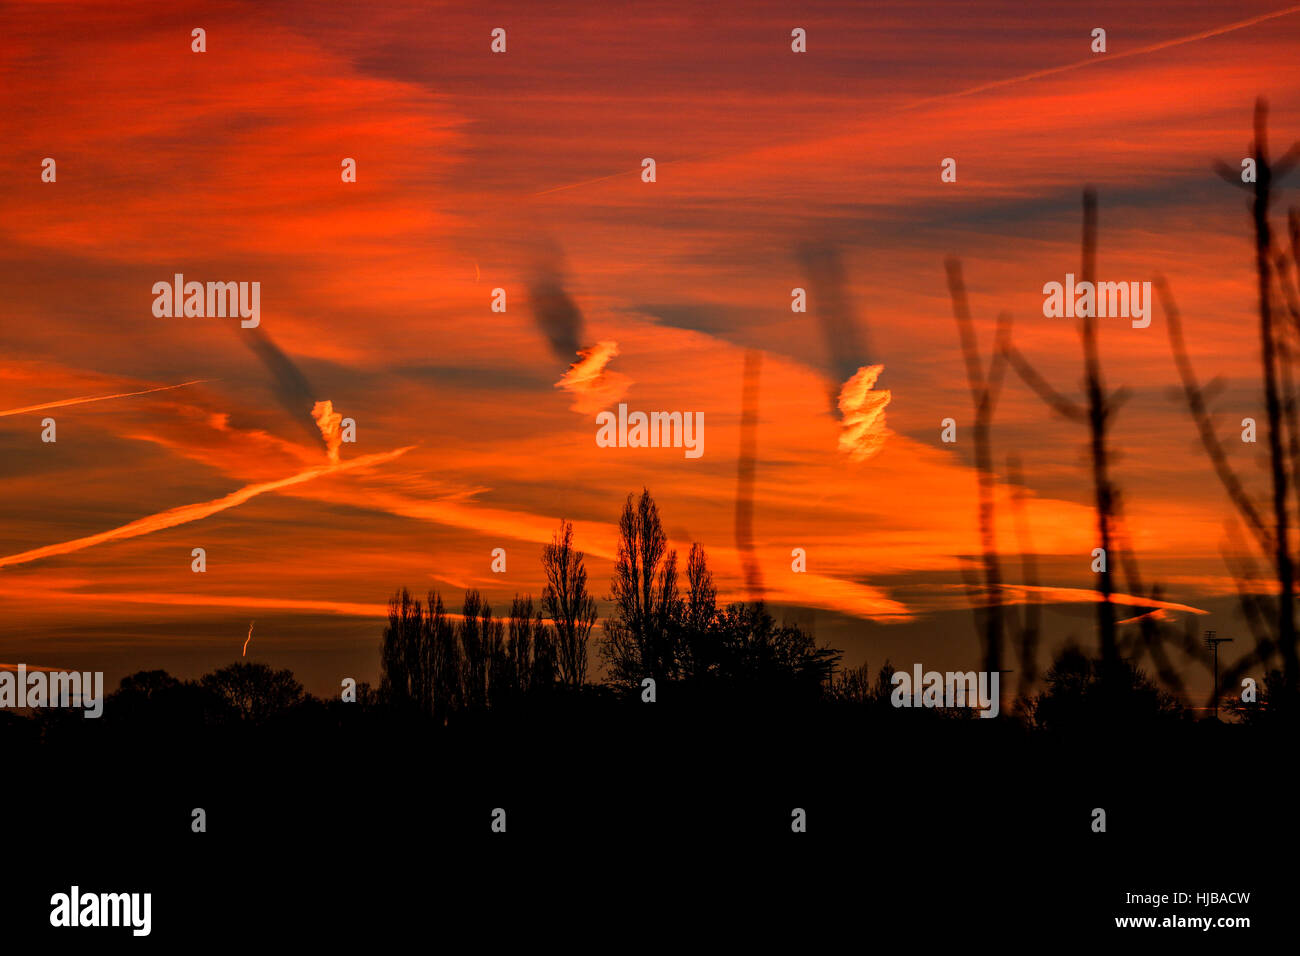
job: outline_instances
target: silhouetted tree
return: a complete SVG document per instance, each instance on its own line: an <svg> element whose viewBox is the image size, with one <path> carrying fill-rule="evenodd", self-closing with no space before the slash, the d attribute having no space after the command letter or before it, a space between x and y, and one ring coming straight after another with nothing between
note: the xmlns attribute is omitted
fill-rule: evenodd
<svg viewBox="0 0 1300 956"><path fill-rule="evenodd" d="M239 661L200 678L200 686L213 694L241 720L257 724L307 701L307 694L289 669L275 670L263 663Z"/></svg>
<svg viewBox="0 0 1300 956"><path fill-rule="evenodd" d="M463 654L462 669L463 702L466 707L477 708L486 704L487 683L487 638L485 624L490 621L491 611L476 588L465 592L462 610L462 618L459 629L460 641ZM486 609L486 616L480 619Z"/></svg>
<svg viewBox="0 0 1300 956"><path fill-rule="evenodd" d="M213 697L196 682L179 680L164 670L139 671L122 679L117 690L109 695L105 703L105 711L112 721L146 724L168 731L194 727L204 723L212 706Z"/></svg>
<svg viewBox="0 0 1300 956"><path fill-rule="evenodd" d="M704 550L700 544L694 542L688 559L687 574L688 585L681 623L683 635L677 643L683 656L682 668L687 677L700 678L717 665L716 636L713 631L717 611L717 594Z"/></svg>
<svg viewBox="0 0 1300 956"><path fill-rule="evenodd" d="M541 601L554 626L557 656L561 681L576 689L585 683L588 660L587 647L589 636L597 616L596 603L586 590L587 575L584 565L584 553L573 548L573 527L571 522L562 521L560 530L543 550L542 563L547 580Z"/></svg>
<svg viewBox="0 0 1300 956"><path fill-rule="evenodd" d="M513 673L517 690L523 694L542 693L554 685L556 678L555 644L550 631L545 624L540 610L535 611L532 596L516 596L511 609L507 653L513 663Z"/></svg>
<svg viewBox="0 0 1300 956"><path fill-rule="evenodd" d="M778 625L761 603L734 603L720 610L704 548L693 544L687 567L687 594L679 595L676 552L668 549L658 510L648 491L636 500L629 494L620 522L619 554L612 585L613 615L606 622L602 650L613 683L636 687L646 677L653 677L659 687L676 680L723 685L731 692L806 700L817 698L828 688L831 671L841 652L816 646L814 639L793 625Z"/></svg>
<svg viewBox="0 0 1300 956"><path fill-rule="evenodd" d="M1011 496L1014 520L1021 558L1022 582L1029 590L1026 594L1023 615L1015 614L1015 629L1019 654L1018 700L1028 701L1030 692L1037 680L1037 651L1042 615L1042 602L1037 589L1039 585L1036 561L1026 513L1025 503L1028 493L1018 457L1013 455L1007 458L1007 474L1013 489Z"/></svg>
<svg viewBox="0 0 1300 956"><path fill-rule="evenodd" d="M540 609L533 616L531 631L532 635L531 642L533 655L528 684L530 692L535 693L549 691L555 684L558 677L557 655L553 630L545 625ZM528 602L531 607L531 597Z"/></svg>
<svg viewBox="0 0 1300 956"><path fill-rule="evenodd" d="M460 708L462 701L461 677L463 670L463 661L460 645L453 625L447 614L441 595L432 590L429 594L425 624L426 633L423 640L429 649L431 660L431 679L433 695L433 716L443 723L451 713Z"/></svg>
<svg viewBox="0 0 1300 956"><path fill-rule="evenodd" d="M638 501L629 493L619 524L618 556L612 584L613 615L606 623L602 650L610 675L618 683L637 686L645 676L653 677L657 683L665 683L673 673L675 665L671 623L678 610L676 552L669 550L656 505L648 490L644 489Z"/></svg>
<svg viewBox="0 0 1300 956"><path fill-rule="evenodd" d="M422 606L404 587L388 601L388 621L382 636L380 669L381 675L380 694L395 707L426 713L431 712L432 680L432 655L427 641L428 635Z"/></svg>
<svg viewBox="0 0 1300 956"><path fill-rule="evenodd" d="M1046 675L1047 689L1038 696L1032 709L1037 725L1050 730L1068 729L1097 725L1130 728L1153 720L1180 716L1183 710L1175 698L1160 689L1143 671L1124 659L1108 664L1104 661L1093 660L1076 647L1068 646L1059 654Z"/></svg>
<svg viewBox="0 0 1300 956"><path fill-rule="evenodd" d="M890 661L886 660L878 672L874 694L877 704L882 707L892 707L891 698L893 690L893 677L895 669Z"/></svg>
<svg viewBox="0 0 1300 956"><path fill-rule="evenodd" d="M1233 694L1232 710L1248 725L1271 725L1294 722L1300 714L1300 695L1288 689L1283 671L1273 667L1265 674L1262 687L1257 688L1258 699L1250 704L1242 701L1239 694Z"/></svg>
<svg viewBox="0 0 1300 956"><path fill-rule="evenodd" d="M794 625L778 625L762 605L734 603L719 613L715 626L720 644L720 662L716 676L735 687L745 687L776 700L813 700L819 698L829 682L831 672L842 653L832 648L818 647L812 637Z"/></svg>
<svg viewBox="0 0 1300 956"><path fill-rule="evenodd" d="M517 694L527 693L530 685L533 646L532 633L533 604L530 596L521 596L516 593L511 606L507 640L507 654L511 663L509 674L513 691Z"/></svg>
<svg viewBox="0 0 1300 956"><path fill-rule="evenodd" d="M498 618L493 617L491 607L485 603L480 614L481 631L483 636L486 668L486 686L485 696L489 704L508 698L512 682L510 662L506 654L505 637L505 622Z"/></svg>
<svg viewBox="0 0 1300 956"><path fill-rule="evenodd" d="M163 696L182 686L182 682L162 669L140 671L122 678L118 689L113 696L119 701L124 701L128 698L145 701L150 701Z"/></svg>
<svg viewBox="0 0 1300 956"><path fill-rule="evenodd" d="M832 698L845 702L860 705L872 702L873 698L871 675L869 665L865 662L859 666L844 668L832 688Z"/></svg>

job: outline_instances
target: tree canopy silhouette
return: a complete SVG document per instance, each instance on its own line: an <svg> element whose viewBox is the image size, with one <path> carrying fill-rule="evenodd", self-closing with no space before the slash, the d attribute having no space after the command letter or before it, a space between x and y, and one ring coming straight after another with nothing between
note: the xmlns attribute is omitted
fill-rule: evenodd
<svg viewBox="0 0 1300 956"><path fill-rule="evenodd" d="M303 703L308 695L289 669L275 670L263 663L240 661L203 676L200 681L200 686L214 695L241 720L259 723Z"/></svg>

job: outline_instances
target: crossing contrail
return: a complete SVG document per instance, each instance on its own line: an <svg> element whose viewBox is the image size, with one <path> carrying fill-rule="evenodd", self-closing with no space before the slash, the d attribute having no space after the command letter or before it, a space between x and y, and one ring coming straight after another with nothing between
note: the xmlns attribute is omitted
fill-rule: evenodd
<svg viewBox="0 0 1300 956"><path fill-rule="evenodd" d="M3 417L42 410L107 400L136 396L167 390L175 389L216 380L195 380L174 385L164 386L139 391L100 396L81 397L61 400L40 404L5 410L0 410L0 417Z"/></svg>
<svg viewBox="0 0 1300 956"><path fill-rule="evenodd" d="M73 552L111 541L135 537L202 519L241 504L256 496L307 482L322 476L389 461L405 453L415 446L407 446L390 451L359 457L340 464L321 465L282 479L248 485L224 497L205 502L180 506L136 520L108 531L26 551L0 558L0 568Z"/></svg>
<svg viewBox="0 0 1300 956"><path fill-rule="evenodd" d="M1300 12L1300 5L1296 5L1208 29L1196 33L1183 35L1132 49L1098 55L1064 64L992 81L964 89L921 99L906 105L903 109L910 109L944 100L972 95L1013 84L1028 81L1114 60L1147 54L1197 41L1216 37L1255 25L1259 23Z"/></svg>
<svg viewBox="0 0 1300 956"><path fill-rule="evenodd" d="M1300 12L1300 4L1287 7L1189 34L1177 36L1140 47L1094 55L1087 58L986 82L956 91L926 97L893 107L893 111L906 111L951 99L964 97L1085 67L1147 54L1203 40L1210 39ZM736 158L776 146L821 146L844 135L838 134L813 140L793 139L780 143L769 140L754 148L736 151L717 151L672 161L678 163L699 162L720 157ZM632 177L639 170L630 169L581 181L555 186L529 195L536 197L596 184L623 177ZM668 165L670 161L659 162L659 168Z"/></svg>

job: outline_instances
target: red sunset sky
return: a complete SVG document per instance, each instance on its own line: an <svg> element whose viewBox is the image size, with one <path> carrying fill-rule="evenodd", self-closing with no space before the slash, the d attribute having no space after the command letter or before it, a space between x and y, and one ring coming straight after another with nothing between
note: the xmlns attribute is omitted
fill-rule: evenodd
<svg viewBox="0 0 1300 956"><path fill-rule="evenodd" d="M753 533L770 604L846 651L846 662L974 666L979 650L959 570L960 556L978 553L970 398L945 280L944 257L961 256L986 357L999 310L1013 314L1015 343L1058 388L1077 396L1083 365L1074 320L1043 318L1042 284L1079 271L1080 191L1092 183L1100 196L1099 278L1130 281L1167 275L1182 307L1191 354L1202 379L1223 378L1214 421L1230 437L1243 416L1263 417L1249 197L1219 180L1210 164L1247 156L1253 100L1267 96L1275 152L1300 137L1300 7L1277 2L1147 3L506 3L470 11L428 2L160 4L10 4L0 19L0 661L124 673L158 666L187 677L235 659L255 619L249 657L293 669L313 692L333 692L344 675L374 681L384 603L395 588L482 589L500 614L516 592L541 592L539 553L562 517L573 519L597 595L607 592L622 499L648 485L678 551L704 543L726 598L745 596L733 529L744 353L761 351ZM1144 578L1221 634L1246 638L1223 557L1232 515L1181 401L1160 308L1147 329L1100 321L1106 382L1132 391L1114 426L1115 474ZM1053 598L1042 659L1069 637L1091 641L1094 528L1083 428L1055 417L1013 376L996 411L995 455L1022 459L1032 548ZM535 322L529 287L545 265L582 312L581 345L618 342L609 366L630 409L703 412L706 450L597 448L594 415L555 385L567 367ZM888 434L878 455L856 462L837 448L841 426L827 398L843 381L817 321L830 290L815 287L799 255L811 243L840 255L866 364L881 364ZM151 286L179 272L194 280L261 282L261 325L256 334L228 318L155 318ZM57 546L314 470L320 472L199 519L77 548ZM315 399L356 420L358 437L333 469L309 414ZM289 357L312 392L306 404L287 399L250 343L261 335ZM1234 442L1233 458L1255 494L1264 496L1263 448ZM1010 584L1020 583L1013 510L1002 506L999 534ZM184 388L36 411L9 410L197 380ZM791 288L808 288L809 313L791 313ZM959 421L956 446L938 440L943 418ZM793 547L807 549L808 574L790 572ZM792 28L807 29L807 54L790 52ZM1092 28L1107 30L1107 54L1090 53ZM492 28L507 29L507 53L489 51ZM958 182L940 182L942 158L957 159ZM207 549L207 573L190 572L193 547ZM207 30L207 53L190 52L192 28ZM357 159L357 183L340 181L342 158ZM58 442L40 441L43 417L56 418ZM490 572L495 547L507 549L508 573ZM42 158L57 160L57 183L41 182ZM495 287L507 289L507 312L488 309ZM657 182L641 182L642 158L657 160Z"/></svg>

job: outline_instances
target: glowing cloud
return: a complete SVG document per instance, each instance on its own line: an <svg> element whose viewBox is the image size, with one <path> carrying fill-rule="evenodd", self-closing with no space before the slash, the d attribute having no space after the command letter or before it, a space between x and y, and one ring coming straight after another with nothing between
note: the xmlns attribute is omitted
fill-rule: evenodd
<svg viewBox="0 0 1300 956"><path fill-rule="evenodd" d="M1004 584L1001 588L1005 594L1014 597L1022 594L1026 599L1031 595L1043 601L1057 603L1100 603L1106 598L1097 590L1049 586L1036 586ZM1117 605L1149 608L1169 612L1180 612L1204 615L1210 611L1184 604L1157 600L1152 598L1117 592L1110 594L1110 602ZM1132 623L1148 615L1142 614L1117 623ZM1167 615L1162 615L1156 619L1167 619Z"/></svg>
<svg viewBox="0 0 1300 956"><path fill-rule="evenodd" d="M612 340L602 340L592 348L578 350L578 361L574 362L554 387L570 392L574 397L572 410L585 414L590 414L618 401L632 384L630 378L620 373L607 371L606 366L611 359L619 354L618 343Z"/></svg>
<svg viewBox="0 0 1300 956"><path fill-rule="evenodd" d="M883 365L862 366L842 387L838 401L843 427L839 440L839 448L855 461L867 461L882 449L889 434L885 424L885 409L892 397L889 390L873 391L873 386L883 369Z"/></svg>
<svg viewBox="0 0 1300 956"><path fill-rule="evenodd" d="M340 425L342 420L341 414L334 412L331 400L316 401L312 409L312 416L315 421L327 448L330 461L336 465L339 461L339 453L341 441Z"/></svg>

